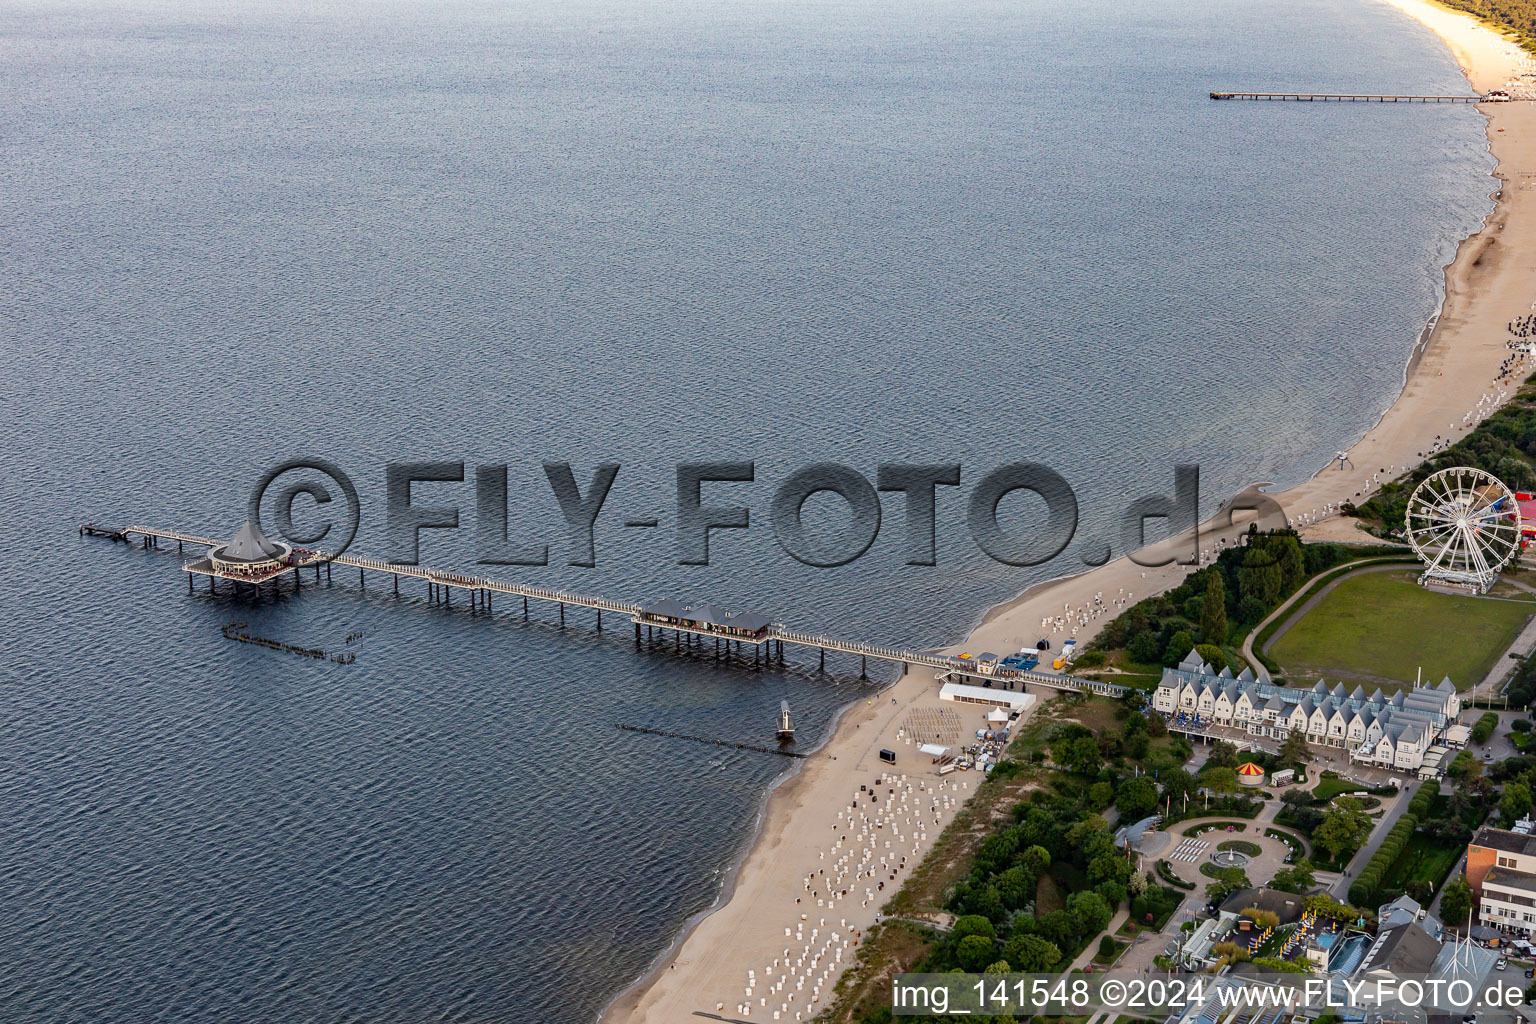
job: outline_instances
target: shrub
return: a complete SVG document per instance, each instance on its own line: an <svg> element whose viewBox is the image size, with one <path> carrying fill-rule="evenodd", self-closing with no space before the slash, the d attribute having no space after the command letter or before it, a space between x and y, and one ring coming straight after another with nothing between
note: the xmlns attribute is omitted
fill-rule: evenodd
<svg viewBox="0 0 1536 1024"><path fill-rule="evenodd" d="M1483 744L1491 737L1498 723L1498 716L1490 711L1480 717L1471 730L1471 739L1473 743Z"/></svg>

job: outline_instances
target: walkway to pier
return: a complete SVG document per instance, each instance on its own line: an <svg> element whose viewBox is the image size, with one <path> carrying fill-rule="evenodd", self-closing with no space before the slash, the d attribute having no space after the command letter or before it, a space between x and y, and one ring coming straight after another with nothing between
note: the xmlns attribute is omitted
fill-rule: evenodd
<svg viewBox="0 0 1536 1024"><path fill-rule="evenodd" d="M1246 92L1210 92L1210 99L1217 100L1283 101L1305 102L1454 103L1466 103L1473 104L1486 101L1484 96L1447 95L1339 94ZM1494 102L1506 102L1509 100L1499 100Z"/></svg>
<svg viewBox="0 0 1536 1024"><path fill-rule="evenodd" d="M603 611L624 616L634 624L637 641L642 629L674 632L679 637L708 637L718 642L764 648L782 662L784 644L819 650L823 667L827 651L861 656L861 677L870 658L901 665L904 673L913 665L939 670L943 679L961 680L1009 689L1030 684L1068 691L1119 697L1128 689L1114 684L1084 680L1047 671L995 668L989 672L980 672L975 661L927 651L841 639L771 623L749 636L709 626L648 617L639 603L411 565L402 565L346 554L333 557L310 554L290 570L298 584L300 570L314 568L317 578L334 564L353 567L359 570L359 583L366 583L367 571L392 576L397 595L401 577L424 580L433 596L448 601L453 590L467 593L471 606L491 610L495 593L522 598L526 612L529 599L558 605L563 625L566 606L595 609L600 627ZM223 542L186 532L131 525L119 531L93 527L92 534L124 539L137 534L149 547L166 540L212 548Z"/></svg>

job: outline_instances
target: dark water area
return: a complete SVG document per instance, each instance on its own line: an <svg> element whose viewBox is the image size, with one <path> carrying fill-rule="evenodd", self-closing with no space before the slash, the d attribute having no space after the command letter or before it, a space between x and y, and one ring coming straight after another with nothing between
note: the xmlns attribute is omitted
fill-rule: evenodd
<svg viewBox="0 0 1536 1024"><path fill-rule="evenodd" d="M232 535L260 472L290 457L332 459L356 480L365 514L353 552L388 557L383 466L409 459L509 464L512 537L550 545L550 565L495 574L624 598L701 597L808 628L919 647L952 643L991 604L1082 565L1077 542L1051 565L1011 568L983 557L964 526L968 489L993 466L1026 459L1051 465L1077 489L1084 538L1103 537L1130 496L1171 489L1175 463L1199 463L1205 509L1253 480L1299 481L1368 429L1397 393L1410 346L1439 301L1443 266L1491 205L1483 119L1470 108L1210 103L1212 88L1441 93L1467 89L1450 56L1427 32L1384 6L1362 3L798 3L209 5L45 3L0 8L0 437L4 438L0 650L0 1020L587 1022L719 893L783 759L616 730L620 722L762 744L788 698L807 747L870 688L849 657L766 672L634 646L629 623L536 607L529 622L511 597L486 617L338 569L332 585L257 600L188 590L173 546L152 553L76 536L84 520ZM865 556L834 570L795 563L766 526L773 489L801 465L843 462L873 480L882 462L961 462L963 487L939 490L937 567L907 566L901 496L884 495L884 529ZM713 535L711 566L677 564L675 464L690 460L754 460L754 483L709 485L708 503L749 505L752 527ZM540 462L623 465L596 529L597 566L576 568ZM423 532L423 562L474 571L474 483L417 485L416 502L460 506L461 529ZM317 662L222 638L230 620L289 643L356 652L354 665ZM815 530L836 530L841 505L824 494L806 504ZM1003 515L1027 528L1035 507L1009 498Z"/></svg>

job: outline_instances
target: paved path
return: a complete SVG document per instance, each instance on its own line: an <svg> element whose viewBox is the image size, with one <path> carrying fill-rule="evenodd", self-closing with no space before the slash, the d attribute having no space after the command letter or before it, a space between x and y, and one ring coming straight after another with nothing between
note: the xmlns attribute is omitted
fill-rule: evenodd
<svg viewBox="0 0 1536 1024"><path fill-rule="evenodd" d="M1255 670L1261 681L1269 683L1270 677L1262 662L1255 654L1253 647L1254 638L1280 616L1286 614L1290 608L1310 590L1315 580L1308 580L1250 631L1244 639L1241 649L1244 658ZM1313 596L1302 611L1308 610L1342 580L1364 571L1376 571L1394 566L1380 564L1395 562L1402 565L1401 556L1383 556L1354 563L1361 567L1352 571L1346 571L1332 580L1318 593ZM1284 631L1277 631L1276 636L1270 638L1270 644Z"/></svg>
<svg viewBox="0 0 1536 1024"><path fill-rule="evenodd" d="M1083 970L1087 968L1098 951L1099 941L1103 934L1113 935L1125 923L1129 916L1129 908L1122 908L1113 916L1104 933L1095 936L1068 969L1066 973ZM1100 965L1093 965L1100 970L1107 969Z"/></svg>
<svg viewBox="0 0 1536 1024"><path fill-rule="evenodd" d="M1464 700L1492 700L1499 694L1505 681L1515 669L1515 664L1510 655L1526 655L1536 647L1536 616L1533 616L1505 653L1497 659L1484 679L1478 683L1464 696ZM1528 593L1536 593L1532 588L1519 581L1506 578L1507 582Z"/></svg>
<svg viewBox="0 0 1536 1024"><path fill-rule="evenodd" d="M1336 899L1346 902L1349 886L1379 848L1390 830L1406 811L1407 807L1418 787L1418 782L1411 782L1404 785L1395 798L1381 798L1385 801L1391 799L1391 803L1386 803L1383 814L1365 843L1357 852L1347 866L1344 874L1336 879L1331 887Z"/></svg>

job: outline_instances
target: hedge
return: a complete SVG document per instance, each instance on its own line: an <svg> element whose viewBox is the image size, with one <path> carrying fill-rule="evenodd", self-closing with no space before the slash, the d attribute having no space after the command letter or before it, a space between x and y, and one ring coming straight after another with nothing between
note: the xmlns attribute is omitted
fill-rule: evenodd
<svg viewBox="0 0 1536 1024"><path fill-rule="evenodd" d="M1165 881L1179 888L1187 891L1195 889L1196 885L1184 881L1173 872L1170 865L1164 859L1156 862L1156 873Z"/></svg>
<svg viewBox="0 0 1536 1024"><path fill-rule="evenodd" d="M1375 906L1382 878L1400 855L1417 828L1419 819L1410 813L1405 813L1387 834L1381 845L1349 889L1349 901L1358 906Z"/></svg>
<svg viewBox="0 0 1536 1024"><path fill-rule="evenodd" d="M1479 744L1485 743L1492 735L1498 723L1498 716L1490 711L1480 717L1473 727L1470 734L1472 742Z"/></svg>
<svg viewBox="0 0 1536 1024"><path fill-rule="evenodd" d="M1439 783L1433 780L1425 782L1416 793L1407 806L1406 813L1421 821L1428 820L1432 815L1435 803L1440 795Z"/></svg>

